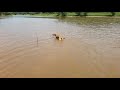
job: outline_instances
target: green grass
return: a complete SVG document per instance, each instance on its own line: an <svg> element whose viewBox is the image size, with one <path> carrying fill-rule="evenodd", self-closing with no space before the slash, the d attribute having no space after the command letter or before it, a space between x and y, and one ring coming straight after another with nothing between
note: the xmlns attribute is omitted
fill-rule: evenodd
<svg viewBox="0 0 120 90"><path fill-rule="evenodd" d="M39 14L35 14L31 16L57 16L57 14L55 13L41 13Z"/></svg>
<svg viewBox="0 0 120 90"><path fill-rule="evenodd" d="M74 12L69 12L68 11L67 16L76 16L76 13Z"/></svg>
<svg viewBox="0 0 120 90"><path fill-rule="evenodd" d="M34 13L34 12L30 14L30 13L25 12L24 16L25 15L29 15L35 17L56 17L58 14L58 12L52 12L38 13ZM87 16L110 16L113 14L110 12L87 12ZM66 12L66 16L69 16L67 17L72 16L78 16L79 17L77 13L78 12ZM120 16L120 12L115 12L115 16ZM80 12L80 15L83 16L85 15L85 12ZM14 15L14 12L13 13ZM12 13L11 14L12 16ZM2 14L2 16L3 16L3 15ZM60 14L60 16L61 16L61 15Z"/></svg>
<svg viewBox="0 0 120 90"><path fill-rule="evenodd" d="M88 11L87 16L111 16L112 15L111 12L89 12ZM52 16L54 16L52 17L57 16L57 13L42 13L38 14L31 15L33 16L47 16L45 17L49 16L47 17ZM76 16L78 15L74 12L66 12L67 14L67 16ZM120 16L120 12L115 12L115 16ZM84 15L84 12L81 12L81 15Z"/></svg>
<svg viewBox="0 0 120 90"><path fill-rule="evenodd" d="M116 12L116 15L114 16L120 16L120 12Z"/></svg>
<svg viewBox="0 0 120 90"><path fill-rule="evenodd" d="M109 12L91 12L86 15L90 16L110 16L112 14Z"/></svg>

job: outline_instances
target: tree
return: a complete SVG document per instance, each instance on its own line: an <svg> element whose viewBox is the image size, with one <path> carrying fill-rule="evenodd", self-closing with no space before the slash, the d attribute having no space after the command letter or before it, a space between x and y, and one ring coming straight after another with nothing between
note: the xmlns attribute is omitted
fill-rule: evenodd
<svg viewBox="0 0 120 90"><path fill-rule="evenodd" d="M76 12L77 16L81 16L81 12Z"/></svg>
<svg viewBox="0 0 120 90"><path fill-rule="evenodd" d="M87 16L87 13L89 12L84 12L84 16Z"/></svg>
<svg viewBox="0 0 120 90"><path fill-rule="evenodd" d="M115 16L115 12L111 12L111 16Z"/></svg>
<svg viewBox="0 0 120 90"><path fill-rule="evenodd" d="M66 16L68 14L65 12L59 12L58 11L57 16Z"/></svg>

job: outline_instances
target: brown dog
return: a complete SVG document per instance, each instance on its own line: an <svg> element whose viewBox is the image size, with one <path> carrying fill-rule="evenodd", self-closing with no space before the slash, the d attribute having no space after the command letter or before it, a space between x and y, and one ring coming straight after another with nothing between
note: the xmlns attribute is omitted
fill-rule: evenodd
<svg viewBox="0 0 120 90"><path fill-rule="evenodd" d="M61 36L57 34L51 34L56 37L57 40L61 40L66 39Z"/></svg>

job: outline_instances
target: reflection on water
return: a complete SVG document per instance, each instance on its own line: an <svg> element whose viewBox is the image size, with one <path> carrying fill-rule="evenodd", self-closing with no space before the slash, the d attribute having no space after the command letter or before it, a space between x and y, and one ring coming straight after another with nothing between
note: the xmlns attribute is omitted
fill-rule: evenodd
<svg viewBox="0 0 120 90"><path fill-rule="evenodd" d="M103 18L97 17L95 18L91 17L87 18L83 17L79 18L66 18L62 19L48 18L32 18L16 17L12 17L10 18L0 19L0 77L120 77L120 55L119 57L120 49L120 18L115 18L107 17ZM66 39L62 41L59 41L53 38L52 35L54 33L58 33L63 35Z"/></svg>

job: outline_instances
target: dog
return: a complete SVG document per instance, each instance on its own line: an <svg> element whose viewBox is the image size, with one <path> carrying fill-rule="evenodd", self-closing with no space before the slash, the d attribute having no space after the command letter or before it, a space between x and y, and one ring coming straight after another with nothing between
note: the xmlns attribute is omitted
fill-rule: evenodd
<svg viewBox="0 0 120 90"><path fill-rule="evenodd" d="M61 40L65 39L65 38L57 34L51 34L56 37L57 40Z"/></svg>

